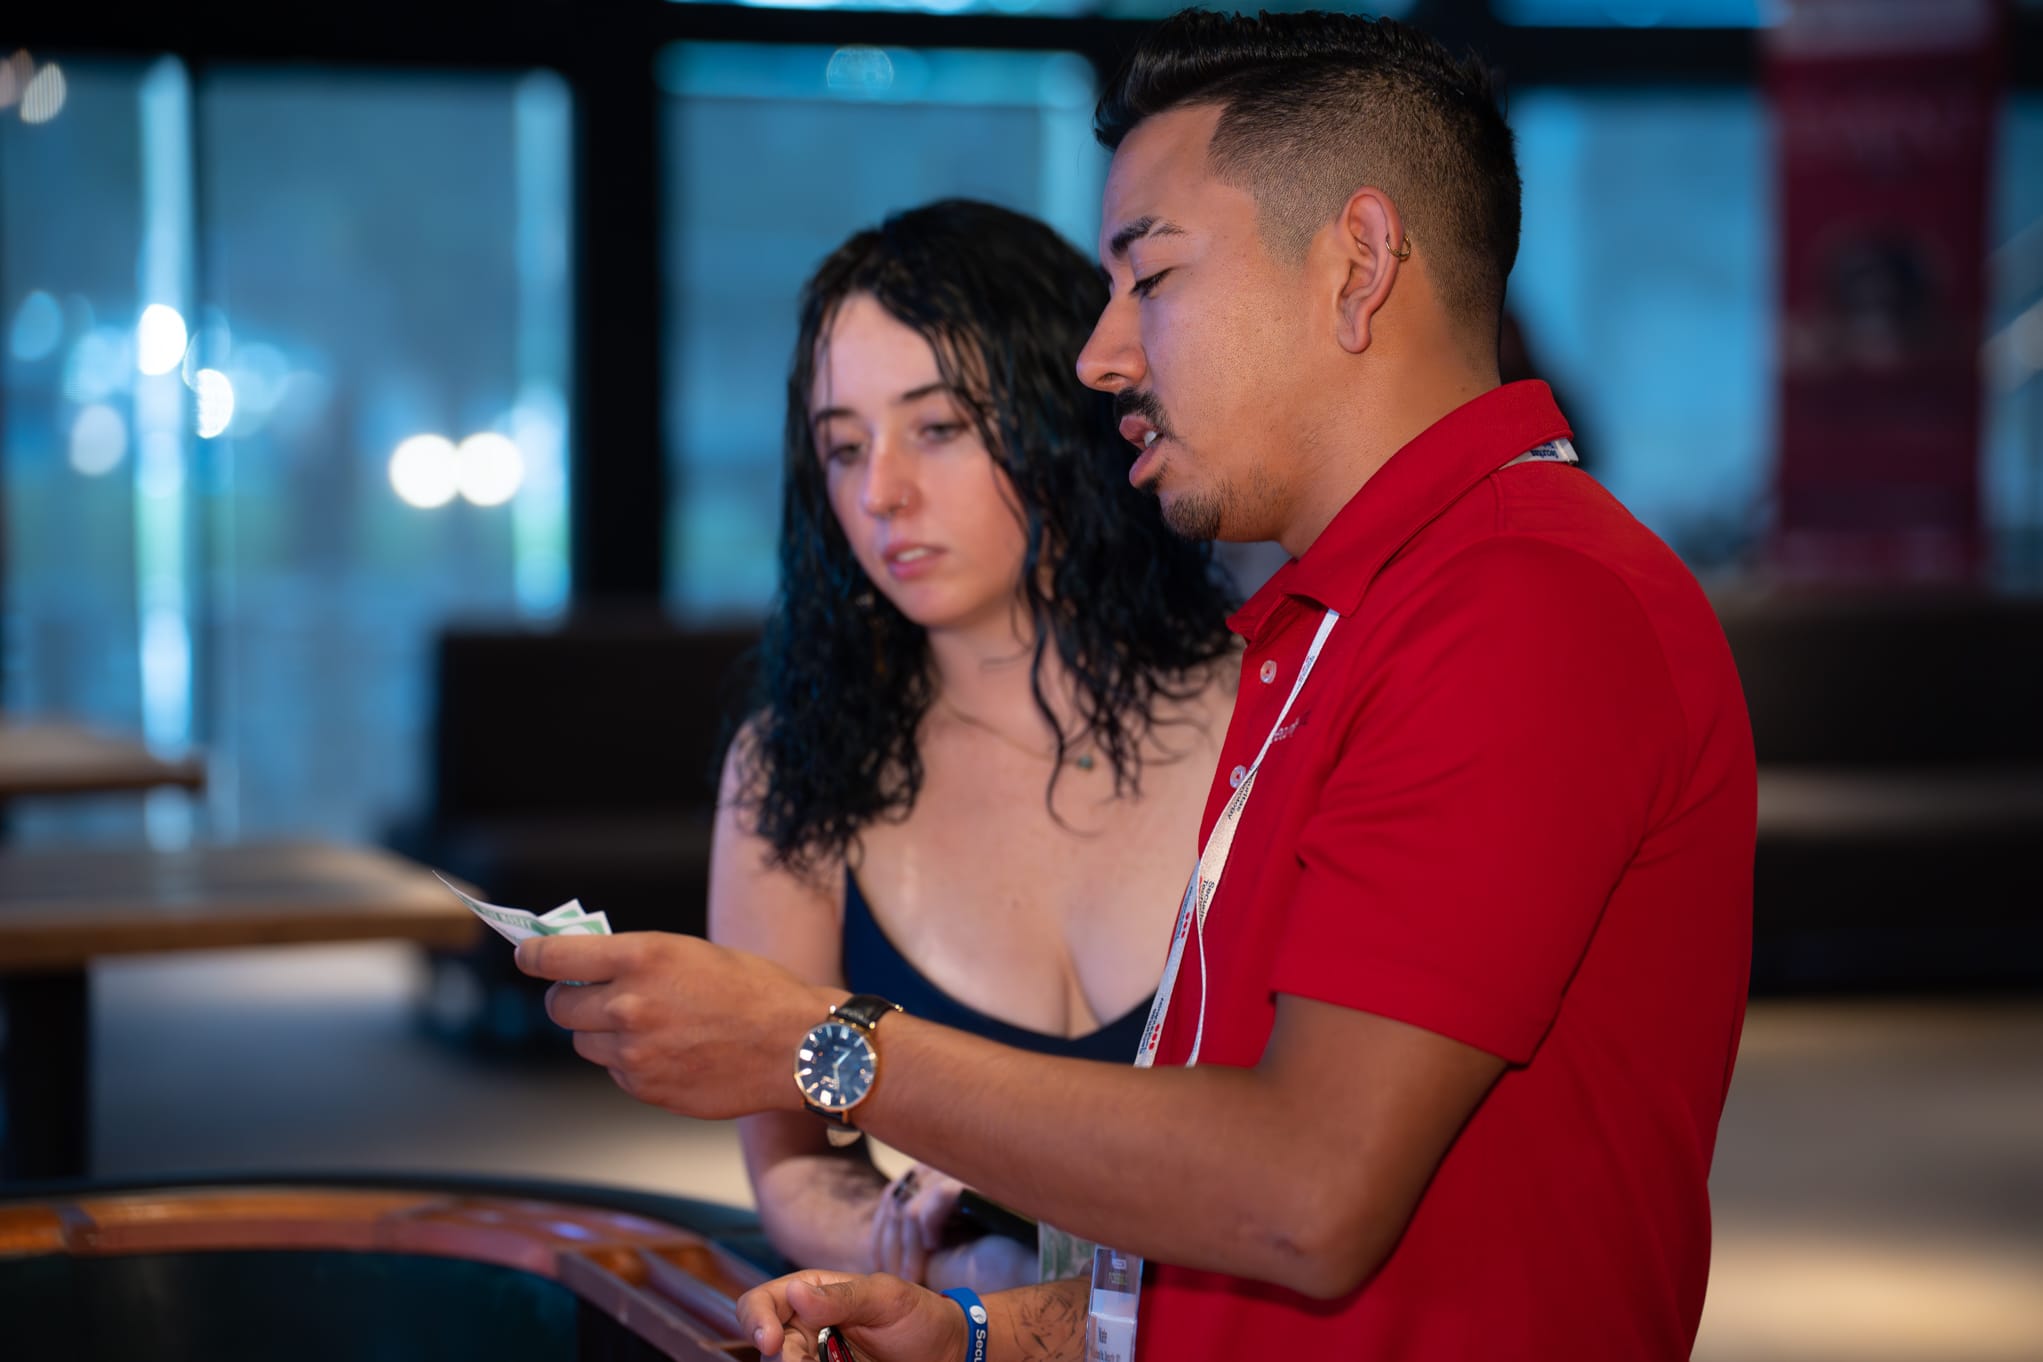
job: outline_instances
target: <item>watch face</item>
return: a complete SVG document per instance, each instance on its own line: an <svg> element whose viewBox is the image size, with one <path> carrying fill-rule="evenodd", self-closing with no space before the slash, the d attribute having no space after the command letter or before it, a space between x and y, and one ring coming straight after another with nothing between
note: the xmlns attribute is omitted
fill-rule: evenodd
<svg viewBox="0 0 2043 1362"><path fill-rule="evenodd" d="M863 1031L847 1023L832 1019L819 1024L808 1033L797 1052L797 1083L808 1100L818 1108L833 1111L848 1109L862 1099L872 1086L876 1068L875 1051Z"/></svg>

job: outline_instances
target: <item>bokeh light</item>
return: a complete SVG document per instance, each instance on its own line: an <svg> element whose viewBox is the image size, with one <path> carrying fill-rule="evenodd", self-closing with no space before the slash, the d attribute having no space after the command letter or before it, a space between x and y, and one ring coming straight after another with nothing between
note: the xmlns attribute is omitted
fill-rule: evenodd
<svg viewBox="0 0 2043 1362"><path fill-rule="evenodd" d="M508 436L495 432L481 432L463 439L457 451L457 482L460 494L472 504L485 507L502 505L516 495L525 478L525 461L517 445Z"/></svg>
<svg viewBox="0 0 2043 1362"><path fill-rule="evenodd" d="M64 106L67 94L67 82L61 69L55 62L43 64L29 80L21 95L20 114L23 121L32 125L46 123L55 118Z"/></svg>
<svg viewBox="0 0 2043 1362"><path fill-rule="evenodd" d="M110 405L96 403L84 407L74 420L70 434L68 455L71 466L79 473L91 477L103 476L118 466L127 451L128 429L123 417Z"/></svg>
<svg viewBox="0 0 2043 1362"><path fill-rule="evenodd" d="M178 367L189 341L185 320L178 311L166 304L150 304L142 313L136 329L136 363L141 372L148 375L166 374Z"/></svg>
<svg viewBox="0 0 2043 1362"><path fill-rule="evenodd" d="M196 430L200 438L211 439L224 432L232 420L235 408L235 392L232 382L224 372L211 368L198 370L191 385L195 394Z"/></svg>
<svg viewBox="0 0 2043 1362"><path fill-rule="evenodd" d="M409 437L396 446L389 463L389 478L395 492L405 503L423 509L438 508L453 499L459 489L459 459L453 442L441 435L421 434Z"/></svg>
<svg viewBox="0 0 2043 1362"><path fill-rule="evenodd" d="M833 92L876 97L886 94L894 85L895 73L893 63L887 52L878 47L859 45L841 47L831 55L826 70L826 83Z"/></svg>
<svg viewBox="0 0 2043 1362"><path fill-rule="evenodd" d="M26 295L18 309L10 330L9 351L17 359L33 362L45 358L55 350L62 338L64 323L62 307L53 296L46 292L35 290ZM7 69L0 65L0 71Z"/></svg>

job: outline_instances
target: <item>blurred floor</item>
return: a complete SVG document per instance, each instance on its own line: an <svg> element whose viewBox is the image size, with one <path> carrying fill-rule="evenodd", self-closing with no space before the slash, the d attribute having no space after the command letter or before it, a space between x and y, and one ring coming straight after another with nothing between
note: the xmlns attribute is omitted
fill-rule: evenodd
<svg viewBox="0 0 2043 1362"><path fill-rule="evenodd" d="M2043 1000L2020 1004L1772 1003L1754 1007L1716 1159L1716 1266L1696 1362L2035 1362L2043 1357ZM104 964L95 975L97 1171L107 1177L181 1172L388 1168L538 1176L635 1186L724 1201L750 1200L731 1129L672 1117L624 1098L601 1072L578 1064L480 1062L422 1039L409 1020L415 962L406 948L368 945L128 959Z"/></svg>

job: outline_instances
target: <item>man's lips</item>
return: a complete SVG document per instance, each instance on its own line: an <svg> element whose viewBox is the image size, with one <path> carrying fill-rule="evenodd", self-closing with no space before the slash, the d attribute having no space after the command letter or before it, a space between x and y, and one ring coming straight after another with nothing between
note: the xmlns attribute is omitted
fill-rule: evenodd
<svg viewBox="0 0 2043 1362"><path fill-rule="evenodd" d="M1122 418L1118 427L1120 434L1138 450L1145 450L1158 439L1163 437L1163 433L1150 421L1141 415L1131 414Z"/></svg>

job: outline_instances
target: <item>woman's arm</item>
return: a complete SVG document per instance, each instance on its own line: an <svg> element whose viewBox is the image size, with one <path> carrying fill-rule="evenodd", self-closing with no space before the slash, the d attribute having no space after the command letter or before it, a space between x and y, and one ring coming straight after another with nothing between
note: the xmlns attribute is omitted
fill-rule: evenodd
<svg viewBox="0 0 2043 1362"><path fill-rule="evenodd" d="M874 1271L871 1239L875 1210L887 1186L862 1145L840 1150L829 1145L820 1121L803 1113L771 1112L744 1118L739 1123L743 1153L765 1231L777 1249L798 1265L861 1272ZM841 887L825 888L771 864L769 847L743 811L744 765L755 749L750 725L740 731L726 758L719 793L709 881L708 927L711 940L772 959L808 982L842 987Z"/></svg>
<svg viewBox="0 0 2043 1362"><path fill-rule="evenodd" d="M875 1168L864 1142L843 1150L830 1146L820 1121L804 1113L768 1112L740 1120L741 1145L765 1231L776 1248L797 1265L849 1272L887 1272L941 1289L960 1285L988 1291L1035 1279L1035 1251L996 1236L947 1248L940 1245L960 1184L918 1164L893 1185ZM741 754L750 751L751 730L747 727L733 744L722 776L710 874L709 935L716 942L772 959L808 982L843 987L841 880L823 887L770 864L769 848L743 813Z"/></svg>

